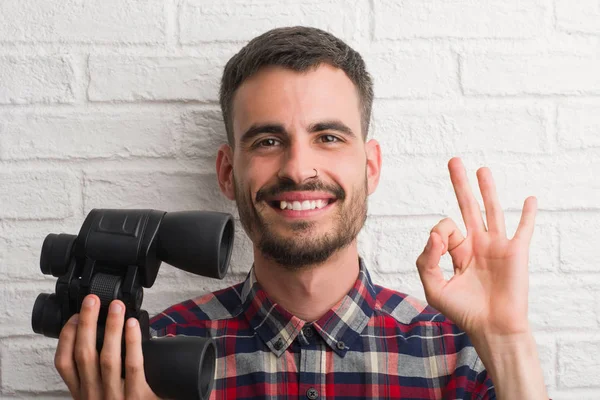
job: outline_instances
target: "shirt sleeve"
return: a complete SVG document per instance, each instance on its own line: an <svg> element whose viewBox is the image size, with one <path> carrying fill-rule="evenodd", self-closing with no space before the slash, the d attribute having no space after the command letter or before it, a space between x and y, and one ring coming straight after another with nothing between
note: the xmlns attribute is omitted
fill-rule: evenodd
<svg viewBox="0 0 600 400"><path fill-rule="evenodd" d="M491 378L485 369L478 373L473 383L473 388L471 392L471 398L479 400L495 400L496 398L495 389L493 384Z"/></svg>

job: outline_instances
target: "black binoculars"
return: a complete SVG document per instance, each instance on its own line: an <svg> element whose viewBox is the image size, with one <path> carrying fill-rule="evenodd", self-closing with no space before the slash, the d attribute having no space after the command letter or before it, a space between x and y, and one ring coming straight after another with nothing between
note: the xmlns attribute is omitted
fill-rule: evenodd
<svg viewBox="0 0 600 400"><path fill-rule="evenodd" d="M58 278L54 294L41 293L33 306L32 325L34 332L58 339L63 326L73 314L80 312L83 299L89 294L96 294L101 302L96 345L98 352L102 348L106 318L110 302L118 298L126 305L125 318L133 317L138 319L142 334L142 346L146 379L153 392L160 397L175 399L208 399L213 387L216 356L216 346L211 338L178 336L151 339L148 313L141 309L144 288L153 286L162 261L175 267L199 275L221 279L227 274L234 235L234 224L231 214L202 211L168 212L153 210L95 209L88 214L77 236L66 234L48 234L42 246L40 264L42 273ZM122 359L124 362L125 344L122 340Z"/></svg>

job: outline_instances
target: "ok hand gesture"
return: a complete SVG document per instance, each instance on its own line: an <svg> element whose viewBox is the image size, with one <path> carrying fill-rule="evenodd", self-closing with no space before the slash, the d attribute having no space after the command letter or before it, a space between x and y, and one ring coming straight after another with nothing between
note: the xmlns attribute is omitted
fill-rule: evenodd
<svg viewBox="0 0 600 400"><path fill-rule="evenodd" d="M452 158L448 164L451 179L467 232L466 238L450 218L444 219L433 228L424 251L417 259L417 266L428 303L453 321L472 338L502 338L529 332L528 313L528 261L530 241L533 233L537 204L536 197L529 197L525 200L518 229L512 239L507 239L503 212L499 202L490 169L483 167L476 172L486 212L487 228L484 223L479 205L471 191L463 164L459 158ZM446 282L439 266L440 257L448 251L451 255L455 275Z"/></svg>

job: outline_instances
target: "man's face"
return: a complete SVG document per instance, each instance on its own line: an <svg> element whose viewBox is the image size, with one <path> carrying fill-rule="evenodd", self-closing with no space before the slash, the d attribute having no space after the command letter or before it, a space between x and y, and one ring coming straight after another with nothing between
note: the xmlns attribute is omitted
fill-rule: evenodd
<svg viewBox="0 0 600 400"><path fill-rule="evenodd" d="M324 262L336 251L352 243L365 222L367 207L367 195L374 191L373 172L368 159L369 147L377 146L370 143L366 145L362 139L359 97L352 82L341 70L324 63L316 69L301 73L278 67L263 68L239 87L233 101L233 125L235 141L233 156L233 171L234 193L243 226L252 241L264 255L287 267L295 269Z"/></svg>

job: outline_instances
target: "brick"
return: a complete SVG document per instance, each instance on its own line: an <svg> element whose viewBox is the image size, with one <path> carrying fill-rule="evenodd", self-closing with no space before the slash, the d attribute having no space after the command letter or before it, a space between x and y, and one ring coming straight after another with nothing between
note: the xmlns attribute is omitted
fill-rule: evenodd
<svg viewBox="0 0 600 400"><path fill-rule="evenodd" d="M560 388L585 388L597 384L600 371L600 361L597 356L600 351L600 339L596 334L593 338L573 340L563 339L558 342L558 362L559 367L558 376L558 383Z"/></svg>
<svg viewBox="0 0 600 400"><path fill-rule="evenodd" d="M373 116L373 136L380 142L384 155L443 154L451 155L459 153L466 154L480 151L510 153L543 153L549 150L547 127L549 120L542 109L531 107L493 107L470 106L461 108L447 107L429 107L423 110L392 102L375 105Z"/></svg>
<svg viewBox="0 0 600 400"><path fill-rule="evenodd" d="M353 7L348 7L341 1L331 1L311 0L300 2L282 2L274 0L258 1L226 0L222 1L188 0L181 5L179 13L179 19L182 44L192 44L219 41L247 41L275 27L271 21L277 21L277 26L291 26L300 25L317 27L330 32L339 37L349 36L357 24L357 17Z"/></svg>
<svg viewBox="0 0 600 400"><path fill-rule="evenodd" d="M1 350L3 367L1 371L3 393L27 391L32 397L39 398L40 394L51 392L55 396L59 391L68 394L67 388L54 366L54 357L58 340L40 336L35 338L12 338L2 343Z"/></svg>
<svg viewBox="0 0 600 400"><path fill-rule="evenodd" d="M597 400L600 396L600 390L592 388L578 389L569 389L563 390L552 388L548 388L548 395L550 399L563 400Z"/></svg>
<svg viewBox="0 0 600 400"><path fill-rule="evenodd" d="M374 15L375 27L374 34L376 39L392 39L445 37L468 38L529 38L543 33L546 8L541 1L535 0L497 2L499 1L472 1L454 0L441 2L433 0L417 1L395 0L374 1Z"/></svg>
<svg viewBox="0 0 600 400"><path fill-rule="evenodd" d="M70 60L66 57L44 57L0 56L0 89L0 104L56 103L72 103L74 99L73 88L75 81L74 71Z"/></svg>
<svg viewBox="0 0 600 400"><path fill-rule="evenodd" d="M529 318L532 328L537 331L553 331L561 328L565 329L592 330L597 327L597 315L593 307L596 301L594 292L598 289L585 287L580 280L562 278L560 283L546 283L536 280L530 279L529 304Z"/></svg>
<svg viewBox="0 0 600 400"><path fill-rule="evenodd" d="M80 187L79 180L73 175L66 172L49 170L51 171L16 171L0 172L1 189L0 194L0 218L38 219L43 218L55 219L68 217L73 214L75 200Z"/></svg>
<svg viewBox="0 0 600 400"><path fill-rule="evenodd" d="M575 149L600 148L600 136L598 133L600 129L600 105L571 104L558 106L557 130L558 136L558 142L562 148Z"/></svg>
<svg viewBox="0 0 600 400"><path fill-rule="evenodd" d="M218 100L218 93L222 69L226 61L223 56L212 56L208 55L204 57L144 57L122 56L90 56L89 63L90 83L88 89L88 98L92 101L163 101L167 100L184 101L199 101L206 102Z"/></svg>
<svg viewBox="0 0 600 400"><path fill-rule="evenodd" d="M141 2L135 0L82 2L77 0L68 0L60 2L41 2L33 0L4 0L0 21L0 41L33 42L112 43L164 43L165 18L163 1L153 0Z"/></svg>
<svg viewBox="0 0 600 400"><path fill-rule="evenodd" d="M600 58L596 57L551 54L525 55L520 56L508 55L471 55L461 57L462 84L466 95L495 95L500 96L523 95L591 95L600 93L600 81L596 72L600 69Z"/></svg>
<svg viewBox="0 0 600 400"><path fill-rule="evenodd" d="M179 115L155 110L137 111L124 112L57 114L28 114L8 119L4 124L3 135L0 139L0 157L6 159L50 158L55 159L84 158L105 158L138 156L155 157L171 156L175 154L175 141L182 133L182 123ZM41 136L45 140L38 140Z"/></svg>
<svg viewBox="0 0 600 400"><path fill-rule="evenodd" d="M555 0L556 24L558 29L569 32L582 33L600 34L600 8L596 0L580 0L576 2L572 2L568 0Z"/></svg>
<svg viewBox="0 0 600 400"><path fill-rule="evenodd" d="M34 237L25 237L14 235L17 237L0 237L0 249L3 249L0 253L0 280L6 280L10 282L13 279L41 280L44 276L40 269L40 259L42 244L46 235L45 233Z"/></svg>
<svg viewBox="0 0 600 400"><path fill-rule="evenodd" d="M214 164L219 146L224 143L227 143L227 136L220 110L214 109L209 110L193 111L186 114L183 119L185 128L183 134L181 146L183 154L189 157L198 158L211 161L211 168L214 168Z"/></svg>
<svg viewBox="0 0 600 400"><path fill-rule="evenodd" d="M369 71L373 78L376 98L409 98L416 99L445 97L457 91L458 86L456 68L456 63L448 54L430 47L421 48L377 45L361 52Z"/></svg>
<svg viewBox="0 0 600 400"><path fill-rule="evenodd" d="M438 221L434 219L414 220L392 217L380 217L370 216L360 236L366 241L360 246L362 256L371 260L367 267L383 274L399 274L416 272L416 260L423 250L430 230ZM450 260L444 257L441 264L446 271L452 270Z"/></svg>
<svg viewBox="0 0 600 400"><path fill-rule="evenodd" d="M538 198L538 210L570 210L577 208L599 209L600 183L593 172L599 170L600 163L596 161L553 159L540 161L514 162L502 160L502 164L497 165L485 163L491 169L496 185L500 203L505 210L521 212L526 197L533 195ZM370 197L370 214L375 215L409 215L437 213L447 215L453 213L457 206L447 169L446 162L433 161L425 158L419 158L399 163L394 159L382 161L387 165L383 170L378 190ZM475 174L476 169L483 165L471 165L473 160L463 157L472 190L483 208Z"/></svg>
<svg viewBox="0 0 600 400"><path fill-rule="evenodd" d="M110 171L87 173L85 179L84 197L86 214L93 208L146 208L167 211L198 210L232 212L235 208L233 202L229 202L220 191L215 174L202 174L183 172L142 171Z"/></svg>
<svg viewBox="0 0 600 400"><path fill-rule="evenodd" d="M560 228L560 266L561 270L569 273L584 272L599 272L600 268L597 263L597 241L591 238L596 238L600 236L600 214L596 213L586 213L582 215L575 215L568 219L561 221Z"/></svg>
<svg viewBox="0 0 600 400"><path fill-rule="evenodd" d="M39 294L44 293L51 294L55 292L55 288L56 278L49 279L43 282L15 283L8 285L4 284L0 285L0 312L0 337L4 337L14 335L31 335L35 334L31 325L33 306Z"/></svg>

